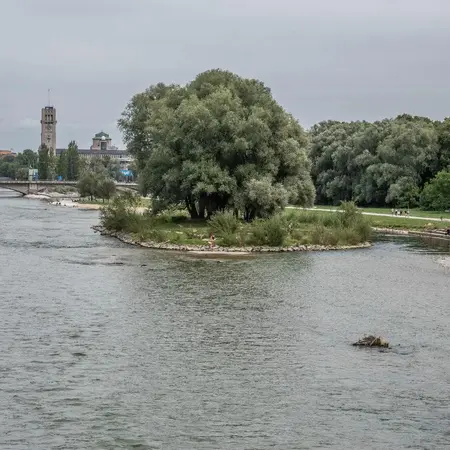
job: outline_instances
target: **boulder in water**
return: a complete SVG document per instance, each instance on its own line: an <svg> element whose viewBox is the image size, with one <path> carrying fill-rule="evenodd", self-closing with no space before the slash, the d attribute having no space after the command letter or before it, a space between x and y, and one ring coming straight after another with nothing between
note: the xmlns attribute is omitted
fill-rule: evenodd
<svg viewBox="0 0 450 450"><path fill-rule="evenodd" d="M375 347L388 348L389 346L389 342L383 338L371 335L369 336L365 336L361 339L353 344L353 346L370 347Z"/></svg>

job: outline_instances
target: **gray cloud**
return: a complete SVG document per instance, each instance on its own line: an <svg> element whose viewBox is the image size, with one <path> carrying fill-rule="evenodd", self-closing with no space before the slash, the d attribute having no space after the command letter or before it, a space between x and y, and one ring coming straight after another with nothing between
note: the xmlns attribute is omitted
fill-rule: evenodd
<svg viewBox="0 0 450 450"><path fill-rule="evenodd" d="M317 0L313 2L300 0L39 0L2 0L0 38L0 148L36 148L39 144L39 127L29 126L39 119L40 109L47 101L47 88L52 88L52 100L58 111L58 146L64 146L73 138L82 146L88 146L92 135L101 129L110 133L117 144L121 135L113 125L131 96L157 81L185 83L203 70L217 67L226 68L242 75L259 78L272 88L273 95L306 126L330 118L345 120L361 119L374 120L404 112L440 118L448 116L450 63L446 55L450 34L447 23L450 13L449 0Z"/></svg>

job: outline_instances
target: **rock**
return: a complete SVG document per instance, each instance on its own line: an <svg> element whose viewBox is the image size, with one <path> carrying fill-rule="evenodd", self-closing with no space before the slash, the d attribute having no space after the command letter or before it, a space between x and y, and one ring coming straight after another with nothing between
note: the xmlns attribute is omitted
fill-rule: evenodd
<svg viewBox="0 0 450 450"><path fill-rule="evenodd" d="M383 338L381 337L376 337L372 335L368 336L365 336L357 342L353 343L353 346L371 347L375 347L388 348L389 346L389 342Z"/></svg>

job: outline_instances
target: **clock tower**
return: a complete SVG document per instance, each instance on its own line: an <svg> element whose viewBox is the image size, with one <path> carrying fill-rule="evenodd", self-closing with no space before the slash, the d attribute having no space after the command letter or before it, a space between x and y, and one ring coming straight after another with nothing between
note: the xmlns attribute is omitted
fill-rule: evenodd
<svg viewBox="0 0 450 450"><path fill-rule="evenodd" d="M56 109L52 106L45 106L41 111L41 145L46 145L51 155L55 156L56 146L56 126L57 122L56 117Z"/></svg>

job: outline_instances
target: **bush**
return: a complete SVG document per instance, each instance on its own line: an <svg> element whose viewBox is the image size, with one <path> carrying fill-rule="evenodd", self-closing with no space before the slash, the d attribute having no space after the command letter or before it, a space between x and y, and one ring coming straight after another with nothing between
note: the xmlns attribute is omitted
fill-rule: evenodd
<svg viewBox="0 0 450 450"><path fill-rule="evenodd" d="M356 224L361 219L362 215L354 202L348 202L342 201L339 209L341 212L339 216L344 227L350 227Z"/></svg>
<svg viewBox="0 0 450 450"><path fill-rule="evenodd" d="M166 232L162 230L156 229L149 229L148 232L148 239L155 242L165 242L169 240L169 233Z"/></svg>
<svg viewBox="0 0 450 450"><path fill-rule="evenodd" d="M100 198L104 200L109 200L116 192L116 185L113 179L101 178L97 180L97 183L95 187L95 196Z"/></svg>
<svg viewBox="0 0 450 450"><path fill-rule="evenodd" d="M251 224L250 228L251 236L249 241L255 245L280 246L283 246L288 235L288 231L284 220L279 214L265 219L260 219L256 220Z"/></svg>
<svg viewBox="0 0 450 450"><path fill-rule="evenodd" d="M364 219L360 221L355 225L354 229L357 233L359 237L361 242L369 242L372 236L372 228L368 220Z"/></svg>
<svg viewBox="0 0 450 450"><path fill-rule="evenodd" d="M350 229L343 229L339 230L337 234L338 238L338 243L342 245L356 245L362 242L363 242L357 230L352 228L348 228Z"/></svg>
<svg viewBox="0 0 450 450"><path fill-rule="evenodd" d="M167 209L165 210L161 210L155 214L155 212L153 215L158 218L157 219L159 223L163 223L167 224L172 223L181 223L187 220L188 216L177 209Z"/></svg>
<svg viewBox="0 0 450 450"><path fill-rule="evenodd" d="M235 234L230 233L226 233L221 235L220 242L221 245L227 247L237 246L239 245L238 236Z"/></svg>
<svg viewBox="0 0 450 450"><path fill-rule="evenodd" d="M223 212L219 212L213 215L209 221L209 225L211 229L211 231L219 236L223 236L235 234L240 226L240 222L238 218L230 211Z"/></svg>
<svg viewBox="0 0 450 450"><path fill-rule="evenodd" d="M336 228L328 228L321 224L315 225L315 227L311 235L311 243L315 245L325 245L334 246L338 245L340 238L340 230Z"/></svg>
<svg viewBox="0 0 450 450"><path fill-rule="evenodd" d="M102 208L100 214L100 222L101 226L108 230L115 231L139 232L143 227L146 218L141 215L135 213L135 209L137 200L132 194L125 193L114 198L111 203Z"/></svg>
<svg viewBox="0 0 450 450"><path fill-rule="evenodd" d="M326 227L337 228L341 227L342 225L342 218L340 214L334 213L330 213L332 214L322 214L320 223Z"/></svg>
<svg viewBox="0 0 450 450"><path fill-rule="evenodd" d="M184 233L188 239L195 239L200 237L200 236L197 229L193 228L187 228L183 230Z"/></svg>
<svg viewBox="0 0 450 450"><path fill-rule="evenodd" d="M322 214L317 212L309 211L304 211L296 209L291 209L284 213L285 220L293 224L298 223L315 223L320 222Z"/></svg>

